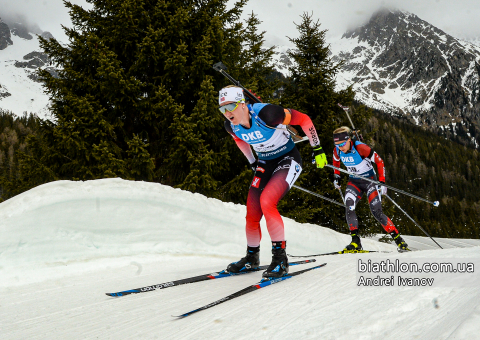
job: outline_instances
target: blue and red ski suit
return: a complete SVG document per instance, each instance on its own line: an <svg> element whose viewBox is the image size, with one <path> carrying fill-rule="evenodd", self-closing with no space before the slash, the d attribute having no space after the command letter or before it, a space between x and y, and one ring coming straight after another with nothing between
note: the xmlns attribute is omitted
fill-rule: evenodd
<svg viewBox="0 0 480 340"><path fill-rule="evenodd" d="M361 199L362 193L366 193L369 203L370 209L375 218L379 221L387 233L395 232L396 235L398 232L391 220L383 213L381 203L381 197L376 184L362 179L351 174L349 180L345 193L346 219L351 233L356 233L358 229L358 220L355 211L355 207ZM376 152L367 145L361 142L350 140L350 149L345 153L341 151L338 147L335 147L333 153L333 165L340 168L340 161L345 165L348 171L361 176L377 180L376 174L373 168L373 161L377 166L379 176L378 180L385 183L385 171L384 162ZM335 174L340 175L339 171L335 169Z"/></svg>
<svg viewBox="0 0 480 340"><path fill-rule="evenodd" d="M261 103L248 105L250 116L250 128L240 125L233 125L230 121L225 121L225 128L235 141L237 145L252 165L256 159L251 148L255 150L258 158L256 171L249 190L247 201L246 230L247 244L251 247L259 247L262 235L260 225L261 217L265 216L266 223L272 242L285 241L284 223L277 209L277 204L285 195L298 178L302 170L302 160L300 154L293 141L290 134L286 129L286 125L299 125L308 137L312 147L320 145L319 138L311 120L307 115L292 109L285 109L277 105Z"/></svg>

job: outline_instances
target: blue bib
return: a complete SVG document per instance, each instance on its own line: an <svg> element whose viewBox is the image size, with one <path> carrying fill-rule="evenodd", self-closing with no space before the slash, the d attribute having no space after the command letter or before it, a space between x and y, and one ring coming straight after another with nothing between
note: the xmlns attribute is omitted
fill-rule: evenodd
<svg viewBox="0 0 480 340"><path fill-rule="evenodd" d="M364 177L375 177L375 172L372 165L371 160L367 158L363 158L354 147L358 145L365 144L358 141L355 141L352 145L351 150L344 154L337 146L337 152L343 164L347 167L348 171ZM350 178L354 179L358 179L360 178L353 175L350 175Z"/></svg>
<svg viewBox="0 0 480 340"><path fill-rule="evenodd" d="M280 124L272 128L266 126L268 125L257 115L264 106L269 105L268 103L256 103L252 105L248 105L248 107L252 121L251 128L247 129L241 125L234 125L231 123L232 130L235 135L253 147L259 159L267 160L279 157L291 151L294 147L294 143L289 133L286 129L286 125Z"/></svg>

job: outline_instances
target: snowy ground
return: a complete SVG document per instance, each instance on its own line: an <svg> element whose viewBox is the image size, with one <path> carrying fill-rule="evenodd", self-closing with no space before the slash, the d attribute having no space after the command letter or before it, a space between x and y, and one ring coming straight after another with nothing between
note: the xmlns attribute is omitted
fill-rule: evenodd
<svg viewBox="0 0 480 340"><path fill-rule="evenodd" d="M317 257L319 263L327 262L327 266L179 320L172 317L217 300L258 281L261 273L204 282L118 298L107 297L104 293L140 287L220 270L245 252L244 220L245 207L212 199L157 184L110 179L85 182L60 181L41 186L0 204L0 333L2 339L227 339L349 339L475 339L480 331L480 288L457 285L428 288L388 287L357 287L356 260L396 260L462 259L480 262L479 240L438 240L442 246L448 245L461 248L423 250L405 254L394 252ZM289 253L308 254L339 250L349 241L350 237L319 226L298 223L285 218ZM364 248L372 250L394 250L394 246L364 239ZM261 258L264 265L270 261L268 234L265 227ZM416 249L429 249L430 240L410 237L407 241L418 243Z"/></svg>

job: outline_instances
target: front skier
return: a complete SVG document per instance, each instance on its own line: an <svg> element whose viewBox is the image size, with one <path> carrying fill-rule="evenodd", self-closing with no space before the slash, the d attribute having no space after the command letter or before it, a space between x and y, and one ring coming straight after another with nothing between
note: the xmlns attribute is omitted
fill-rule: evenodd
<svg viewBox="0 0 480 340"><path fill-rule="evenodd" d="M345 250L361 250L362 246L358 233L358 220L355 211L355 207L360 200L362 193L366 193L369 203L370 209L375 218L379 221L386 232L390 234L396 243L400 250L409 250L407 245L390 219L382 212L381 199L381 195L387 194L387 188L381 185L379 189L374 183L361 179L358 177L350 175L349 181L345 193L346 217L352 239L351 243L346 246ZM379 177L379 181L385 184L385 170L383 161L376 152L372 150L369 146L359 141L353 141L350 137L350 129L344 126L337 129L333 132L335 147L333 153L333 165L340 168L340 160L346 167L349 172L376 180L376 175L372 163L373 161L377 166ZM335 169L334 176L334 187L341 190L339 183L340 177L340 172Z"/></svg>
<svg viewBox="0 0 480 340"><path fill-rule="evenodd" d="M314 126L311 120L307 115L292 109L285 109L276 105L264 103L246 104L242 88L233 86L227 86L219 91L219 108L226 119L225 128L234 139L237 145L247 158L255 174L251 183L247 199L246 231L247 245L247 255L238 261L228 265L227 270L232 273L247 271L258 268L260 263L259 255L261 236L260 220L264 214L272 245L272 262L263 274L263 277L280 277L288 274L289 266L286 251L286 245L283 220L277 209L278 202L289 190L298 178L302 170L302 160L299 152L286 128L290 124L300 126L307 136L314 151L317 167L323 168L327 161ZM256 152L258 160L254 157L250 144Z"/></svg>

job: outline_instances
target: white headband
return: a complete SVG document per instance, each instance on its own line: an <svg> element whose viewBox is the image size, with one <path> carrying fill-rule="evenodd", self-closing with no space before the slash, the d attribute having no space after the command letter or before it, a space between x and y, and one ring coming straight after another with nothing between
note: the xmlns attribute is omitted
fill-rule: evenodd
<svg viewBox="0 0 480 340"><path fill-rule="evenodd" d="M219 105L220 105L226 102L232 102L245 101L245 100L242 89L238 87L230 87L226 88L223 88L223 89L219 91Z"/></svg>

